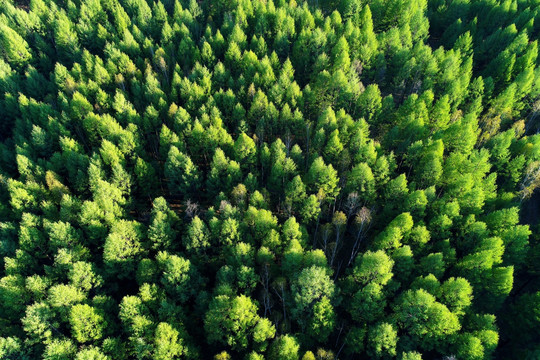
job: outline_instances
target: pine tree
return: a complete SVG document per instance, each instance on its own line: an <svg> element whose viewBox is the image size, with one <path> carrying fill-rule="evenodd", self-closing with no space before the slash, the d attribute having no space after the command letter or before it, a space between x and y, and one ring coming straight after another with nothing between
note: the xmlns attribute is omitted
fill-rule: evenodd
<svg viewBox="0 0 540 360"><path fill-rule="evenodd" d="M17 32L6 25L2 24L0 27L0 43L2 46L2 53L7 62L17 67L24 67L32 58L32 54L28 45L24 38L20 36Z"/></svg>
<svg viewBox="0 0 540 360"><path fill-rule="evenodd" d="M200 185L199 172L196 166L188 156L178 150L175 146L171 146L168 155L164 173L167 178L169 190L172 194L176 194L184 196L191 194L198 189Z"/></svg>

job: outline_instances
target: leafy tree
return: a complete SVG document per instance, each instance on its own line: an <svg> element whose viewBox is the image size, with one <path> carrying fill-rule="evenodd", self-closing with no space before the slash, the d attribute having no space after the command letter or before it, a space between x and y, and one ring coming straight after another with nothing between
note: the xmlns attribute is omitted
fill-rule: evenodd
<svg viewBox="0 0 540 360"><path fill-rule="evenodd" d="M415 351L411 351L407 352L403 352L401 358L404 360L422 360L422 355L419 353Z"/></svg>
<svg viewBox="0 0 540 360"><path fill-rule="evenodd" d="M202 280L196 269L191 263L190 261L177 255L171 255L166 252L159 252L156 258L160 272L160 281L168 293L173 295L179 302L183 303L195 295Z"/></svg>
<svg viewBox="0 0 540 360"><path fill-rule="evenodd" d="M22 67L30 61L32 57L28 44L23 37L14 30L7 26L3 24L0 28L0 42L3 48L3 54L5 58L8 62L16 66Z"/></svg>
<svg viewBox="0 0 540 360"><path fill-rule="evenodd" d="M365 163L361 163L353 167L353 168L348 176L347 181L346 191L351 192L357 192L361 199L368 203L374 200L375 194L375 179L372 171L369 166Z"/></svg>
<svg viewBox="0 0 540 360"><path fill-rule="evenodd" d="M435 297L421 288L420 290L409 290L403 294L395 307L397 318L401 328L420 346L427 351L431 350L443 341L444 338L457 332L460 328L460 324L457 316L453 313L444 305L436 301Z"/></svg>
<svg viewBox="0 0 540 360"><path fill-rule="evenodd" d="M277 229L277 219L269 210L263 209L257 209L251 205L245 212L243 222L246 227L249 228L254 240L261 241L267 237L270 233L272 229Z"/></svg>
<svg viewBox="0 0 540 360"><path fill-rule="evenodd" d="M84 300L86 295L79 289L71 285L58 284L53 286L49 290L48 303L59 312L62 317L67 317L69 313L69 309L74 305Z"/></svg>
<svg viewBox="0 0 540 360"><path fill-rule="evenodd" d="M245 349L251 341L261 342L273 337L275 332L270 329L266 330L267 326L266 322L257 315L257 305L249 298L243 295L232 298L225 295L219 295L211 301L209 310L206 315L205 320L205 329L210 342L218 342L222 344L231 346L234 349ZM257 325L263 320L264 325Z"/></svg>
<svg viewBox="0 0 540 360"><path fill-rule="evenodd" d="M133 274L138 259L144 250L141 245L142 231L141 226L138 222L122 220L116 223L111 230L110 234L106 238L103 250L103 258L106 264L109 274L124 278Z"/></svg>
<svg viewBox="0 0 540 360"><path fill-rule="evenodd" d="M393 329L392 325L388 323L381 323L371 328L368 335L368 350L373 356L377 358L381 358L392 357L396 355L397 335L397 331Z"/></svg>
<svg viewBox="0 0 540 360"><path fill-rule="evenodd" d="M310 186L314 186L317 191L320 189L325 197L331 199L335 197L339 192L338 184L339 180L337 173L331 165L325 165L322 157L318 157L311 165L310 169L306 175L306 185Z"/></svg>
<svg viewBox="0 0 540 360"><path fill-rule="evenodd" d="M295 295L294 298L294 305L291 311L298 322L303 323L306 316L308 317L312 317L316 301L322 301L326 297L327 301L333 297L335 289L335 285L324 268L315 266L303 269L299 275L297 281L293 283L292 290ZM320 307L323 305L318 305L317 310L321 311Z"/></svg>
<svg viewBox="0 0 540 360"><path fill-rule="evenodd" d="M80 343L84 343L101 339L103 335L103 329L106 325L102 316L91 306L84 304L77 304L72 307L70 313L70 320L71 330L75 339Z"/></svg>
<svg viewBox="0 0 540 360"><path fill-rule="evenodd" d="M64 61L69 64L74 60L78 58L80 54L80 48L77 34L73 27L73 24L65 13L66 12L60 12L54 23L54 40L57 45L58 53L59 57Z"/></svg>
<svg viewBox="0 0 540 360"><path fill-rule="evenodd" d="M336 128L330 135L326 145L323 152L324 152L325 157L330 163L335 164L339 163L340 155L343 150L343 146L339 138L339 132Z"/></svg>
<svg viewBox="0 0 540 360"><path fill-rule="evenodd" d="M376 283L371 283L356 292L351 300L351 304L348 309L351 314L352 318L361 323L364 322L372 322L382 317L386 303L385 295L381 286Z"/></svg>
<svg viewBox="0 0 540 360"><path fill-rule="evenodd" d="M179 222L177 215L169 209L169 207L166 201L162 196L154 200L153 204L151 224L148 229L148 238L152 244L152 248L166 250L172 246L177 234L177 232L175 228Z"/></svg>
<svg viewBox="0 0 540 360"><path fill-rule="evenodd" d="M68 275L71 283L76 287L86 291L100 287L102 285L103 281L100 275L97 274L95 270L95 266L91 263L80 261L74 263Z"/></svg>
<svg viewBox="0 0 540 360"><path fill-rule="evenodd" d="M312 337L316 339L320 342L324 342L332 332L334 329L336 321L336 316L333 308L328 297L324 297L313 306L313 317L310 322L308 330Z"/></svg>
<svg viewBox="0 0 540 360"><path fill-rule="evenodd" d="M3 305L1 313L3 319L15 319L16 314L17 314L24 310L28 295L25 288L24 278L21 275L15 274L2 277L0 280L0 297L2 300Z"/></svg>
<svg viewBox="0 0 540 360"><path fill-rule="evenodd" d="M108 360L111 358L101 352L98 348L94 347L89 347L83 349L79 351L75 357L76 360L95 360L93 359L102 360Z"/></svg>
<svg viewBox="0 0 540 360"><path fill-rule="evenodd" d="M321 209L321 205L320 200L313 194L306 198L301 206L300 210L300 214L304 221L304 222L308 223L319 216Z"/></svg>
<svg viewBox="0 0 540 360"><path fill-rule="evenodd" d="M272 344L269 350L269 359L274 360L299 360L299 346L296 339L289 335L284 335L277 338Z"/></svg>
<svg viewBox="0 0 540 360"><path fill-rule="evenodd" d="M191 252L191 251L195 252L202 251L206 248L210 246L209 239L208 230L206 226L202 220L197 216L195 216L190 223L187 228L187 232L185 237L183 237L183 243L186 249Z"/></svg>
<svg viewBox="0 0 540 360"><path fill-rule="evenodd" d="M175 146L171 146L167 157L167 161L165 164L165 175L168 179L168 183L169 191L173 194L187 195L196 192L200 185L199 172L197 168L188 156L180 152Z"/></svg>
<svg viewBox="0 0 540 360"><path fill-rule="evenodd" d="M77 347L73 343L71 340L65 339L55 339L49 344L48 344L43 354L45 359L49 360L58 359L66 359L73 358L77 351Z"/></svg>
<svg viewBox="0 0 540 360"><path fill-rule="evenodd" d="M347 41L344 37L341 37L333 48L332 51L333 61L333 70L338 70L348 71L351 62L349 54L349 45Z"/></svg>
<svg viewBox="0 0 540 360"><path fill-rule="evenodd" d="M257 151L256 149L255 142L248 136L244 133L241 133L238 137L234 144L235 158L242 167L248 168L254 164Z"/></svg>
<svg viewBox="0 0 540 360"><path fill-rule="evenodd" d="M363 284L373 283L383 285L387 284L392 277L392 270L394 263L392 259L382 251L373 252L369 251L356 259L351 277L355 280Z"/></svg>
<svg viewBox="0 0 540 360"><path fill-rule="evenodd" d="M179 332L167 323L163 322L158 324L155 335L155 348L153 357L156 359L169 359L173 358L178 357L184 353L184 349L182 345L182 340L179 336Z"/></svg>
<svg viewBox="0 0 540 360"><path fill-rule="evenodd" d="M458 314L463 312L472 302L472 296L473 290L469 283L465 279L461 278L451 278L442 284L440 290L440 294L441 302L449 307L449 309Z"/></svg>
<svg viewBox="0 0 540 360"><path fill-rule="evenodd" d="M241 174L240 167L238 163L227 158L222 150L218 148L216 150L212 160L211 169L207 179L207 186L210 194L215 195L220 191L224 190L228 192L239 182Z"/></svg>

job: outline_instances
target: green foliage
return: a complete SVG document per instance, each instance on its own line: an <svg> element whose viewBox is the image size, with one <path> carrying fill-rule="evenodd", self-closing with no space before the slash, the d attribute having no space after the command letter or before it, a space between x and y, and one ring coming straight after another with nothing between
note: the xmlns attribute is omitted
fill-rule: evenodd
<svg viewBox="0 0 540 360"><path fill-rule="evenodd" d="M32 56L30 51L29 46L25 39L14 30L8 26L3 23L0 27L0 43L3 49L2 51L3 55L8 62L16 66L23 67L31 60Z"/></svg>
<svg viewBox="0 0 540 360"><path fill-rule="evenodd" d="M306 185L313 187L314 192L320 192L324 198L331 199L338 195L339 189L337 186L339 181L337 173L331 165L325 165L323 158L319 157L313 161L309 170L306 175Z"/></svg>
<svg viewBox="0 0 540 360"><path fill-rule="evenodd" d="M380 250L376 252L369 251L363 254L356 259L351 278L364 285L371 283L386 285L393 275L392 270L394 262L384 252Z"/></svg>
<svg viewBox="0 0 540 360"><path fill-rule="evenodd" d="M207 186L210 194L216 195L221 191L229 192L240 180L241 172L239 164L236 162L227 158L222 150L218 148L216 150L212 160L211 167L207 180Z"/></svg>
<svg viewBox="0 0 540 360"><path fill-rule="evenodd" d="M336 320L336 316L333 308L328 297L324 297L313 306L313 317L310 322L309 329L309 334L320 342L324 342L333 331L335 326Z"/></svg>
<svg viewBox="0 0 540 360"><path fill-rule="evenodd" d="M269 350L268 358L271 360L299 360L299 346L297 340L293 337L289 335L284 335L277 338L272 344Z"/></svg>
<svg viewBox="0 0 540 360"><path fill-rule="evenodd" d="M78 304L71 307L70 320L71 330L74 338L80 343L84 343L101 339L103 335L103 329L106 325L102 316L98 314L94 308L85 304Z"/></svg>
<svg viewBox="0 0 540 360"><path fill-rule="evenodd" d="M205 320L205 329L210 342L218 342L224 345L228 345L235 349L246 349L251 341L260 343L274 337L275 330L264 318L260 318L257 314L257 305L250 298L243 295L232 298L225 295L219 295L211 301L209 310L206 315Z"/></svg>
<svg viewBox="0 0 540 360"><path fill-rule="evenodd" d="M255 359L519 359L533 358L540 352L538 196L540 185L540 140L538 124L540 81L538 49L540 5L536 1L348 0L302 1L88 0L4 0L0 8L0 359Z"/></svg>
<svg viewBox="0 0 540 360"><path fill-rule="evenodd" d="M294 301L293 313L297 319L302 320L305 315L311 311L311 307L316 300L323 300L326 296L327 300L332 297L334 293L334 285L328 274L326 269L317 266L313 266L305 269L298 275L297 281L293 284L292 289L293 293L295 294Z"/></svg>
<svg viewBox="0 0 540 360"><path fill-rule="evenodd" d="M115 275L124 278L132 275L137 261L143 250L141 246L142 229L140 224L134 221L121 220L115 224L105 241L103 252L103 258L106 264L107 269L110 275Z"/></svg>
<svg viewBox="0 0 540 360"><path fill-rule="evenodd" d="M204 251L204 249L210 246L209 241L209 237L208 230L206 226L202 220L196 215L192 220L190 224L188 225L186 234L183 238L183 243L187 251L192 252Z"/></svg>
<svg viewBox="0 0 540 360"><path fill-rule="evenodd" d="M382 323L372 327L369 332L368 339L368 350L370 354L376 358L387 358L396 356L397 331L393 329L392 325L388 323Z"/></svg>
<svg viewBox="0 0 540 360"><path fill-rule="evenodd" d="M168 179L168 183L169 191L173 194L179 194L184 196L188 196L195 193L200 185L199 173L196 167L188 156L180 152L175 146L171 146L168 154L164 172L165 175Z"/></svg>
<svg viewBox="0 0 540 360"><path fill-rule="evenodd" d="M428 293L424 289L418 290L409 290L403 294L396 305L396 312L398 323L403 330L410 336L412 340L422 348L429 351L437 346L447 337L457 332L460 328L458 317L453 313L444 305L436 301L435 297Z"/></svg>
<svg viewBox="0 0 540 360"><path fill-rule="evenodd" d="M164 360L167 359L177 358L184 353L184 349L182 346L182 340L179 336L179 332L167 323L162 322L158 324L155 334L155 348L153 356L154 359Z"/></svg>

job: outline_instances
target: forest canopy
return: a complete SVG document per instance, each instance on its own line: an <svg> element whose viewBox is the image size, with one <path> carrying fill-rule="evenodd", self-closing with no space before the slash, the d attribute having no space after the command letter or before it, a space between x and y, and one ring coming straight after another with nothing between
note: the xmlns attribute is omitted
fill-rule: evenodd
<svg viewBox="0 0 540 360"><path fill-rule="evenodd" d="M540 185L540 60L538 56L540 2L531 0L38 0L0 0L0 359L92 360L165 359L327 360L338 359L540 359L540 203L537 189Z"/></svg>

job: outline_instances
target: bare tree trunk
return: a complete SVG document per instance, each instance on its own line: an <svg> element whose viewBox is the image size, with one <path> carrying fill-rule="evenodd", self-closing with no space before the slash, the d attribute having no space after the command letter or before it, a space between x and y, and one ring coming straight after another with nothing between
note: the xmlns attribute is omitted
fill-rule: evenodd
<svg viewBox="0 0 540 360"><path fill-rule="evenodd" d="M341 232L339 227L336 227L336 241L333 249L332 250L332 254L330 262L330 266L332 267L335 259L340 242Z"/></svg>
<svg viewBox="0 0 540 360"><path fill-rule="evenodd" d="M347 267L353 262L360 248L360 246L365 234L370 227L372 215L371 214L371 210L365 207L361 207L363 208L357 213L356 217L356 221L359 227L358 228L355 241L351 250L351 254L348 262Z"/></svg>
<svg viewBox="0 0 540 360"><path fill-rule="evenodd" d="M263 297L264 313L264 317L267 317L267 314L271 314L270 294L269 287L269 268L268 264L265 264L261 279L261 282L264 290Z"/></svg>
<svg viewBox="0 0 540 360"><path fill-rule="evenodd" d="M276 294L280 300L282 304L283 316L284 321L286 321L286 315L285 296L285 290L284 285L281 281L278 286L279 286L279 289L274 288L274 290Z"/></svg>

